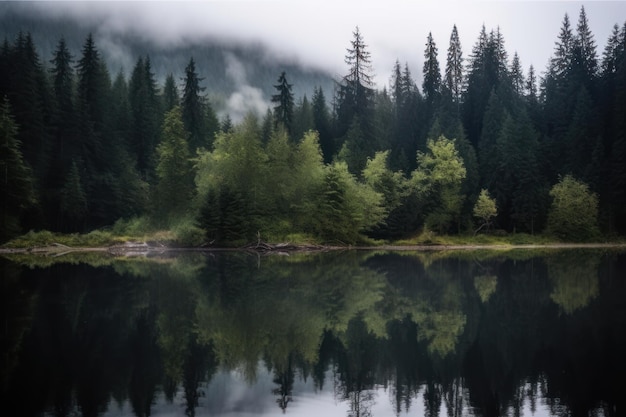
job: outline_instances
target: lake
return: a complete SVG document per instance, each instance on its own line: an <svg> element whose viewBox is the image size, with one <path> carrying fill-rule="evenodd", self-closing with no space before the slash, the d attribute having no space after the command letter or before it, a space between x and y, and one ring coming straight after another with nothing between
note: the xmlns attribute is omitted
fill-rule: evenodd
<svg viewBox="0 0 626 417"><path fill-rule="evenodd" d="M0 260L2 287L2 385L0 399L3 409L21 416L272 416L284 414L294 416L614 416L626 414L626 252L615 250L556 250L392 252L352 251L263 256L244 252L186 253L149 257L121 258L92 254L62 256L58 258L26 256Z"/></svg>

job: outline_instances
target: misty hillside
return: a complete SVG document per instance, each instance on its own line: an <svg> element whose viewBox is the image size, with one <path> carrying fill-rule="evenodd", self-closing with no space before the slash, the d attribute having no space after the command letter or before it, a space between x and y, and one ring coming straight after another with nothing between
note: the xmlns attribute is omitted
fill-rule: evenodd
<svg viewBox="0 0 626 417"><path fill-rule="evenodd" d="M139 57L149 56L156 79L161 85L170 72L181 82L185 68L192 56L195 60L198 73L214 108L219 112L227 111L236 118L249 110L256 110L263 113L268 106L271 95L277 93L274 87L281 72L285 71L289 82L293 85L293 93L298 101L305 93L310 100L316 86L324 88L328 98L332 96L333 82L331 75L319 70L305 68L293 61L276 58L262 45L241 45L220 43L216 41L195 42L182 46L164 48L156 46L149 40L126 34L122 35L102 33L93 25L68 19L46 18L29 13L29 7L21 3L0 3L0 35L11 43L19 32L30 32L36 45L43 64L47 65L60 38L64 37L72 54L77 57L88 34L92 33L98 49L102 54L113 77L121 70L128 77Z"/></svg>

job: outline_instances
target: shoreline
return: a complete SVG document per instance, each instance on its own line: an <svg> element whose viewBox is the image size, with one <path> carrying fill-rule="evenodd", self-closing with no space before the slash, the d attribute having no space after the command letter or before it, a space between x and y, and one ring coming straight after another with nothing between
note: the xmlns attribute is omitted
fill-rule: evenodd
<svg viewBox="0 0 626 417"><path fill-rule="evenodd" d="M464 250L491 250L495 251L520 249L524 250L539 249L605 249L626 248L626 243L561 243L539 244L484 244L432 245L397 245L389 244L378 246L365 246L299 245L279 244L273 245L264 243L242 247L175 247L159 245L150 245L144 242L127 244L96 247L75 247L59 244L52 244L47 246L23 248L0 248L0 255L11 254L54 255L58 256L68 253L103 253L114 255L125 256L180 252L248 252L271 253L312 252L339 251L411 251L422 252Z"/></svg>

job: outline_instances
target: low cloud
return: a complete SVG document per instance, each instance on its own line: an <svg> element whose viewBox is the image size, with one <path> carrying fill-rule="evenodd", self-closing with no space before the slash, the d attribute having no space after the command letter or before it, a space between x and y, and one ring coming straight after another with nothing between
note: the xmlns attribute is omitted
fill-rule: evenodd
<svg viewBox="0 0 626 417"><path fill-rule="evenodd" d="M258 88L251 86L247 80L247 72L244 65L233 53L225 52L226 72L226 76L234 82L235 86L234 91L226 101L226 111L235 122L241 121L248 113L252 112L261 115L265 113L269 106L269 102L263 97L263 92Z"/></svg>
<svg viewBox="0 0 626 417"><path fill-rule="evenodd" d="M499 26L506 40L506 48L510 55L517 51L525 68L532 64L538 69L544 68L552 54L564 14L568 13L572 21L576 22L581 3L568 1L538 2L451 0L390 0L383 2L376 0L315 0L269 1L263 0L228 1L213 1L121 2L84 1L19 3L25 11L60 18L72 18L102 36L128 35L147 40L158 46L175 47L205 40L233 44L260 44L268 47L269 59L289 59L310 67L328 71L338 79L348 70L343 59L352 38L352 31L359 26L371 53L378 88L388 85L389 75L396 59L408 63L419 84L426 37L431 32L438 46L441 71L445 68L446 52L452 27L456 23L462 40L464 56L468 57L483 24L490 30ZM621 24L626 12L626 2L608 2L592 1L584 6L600 52L615 23Z"/></svg>

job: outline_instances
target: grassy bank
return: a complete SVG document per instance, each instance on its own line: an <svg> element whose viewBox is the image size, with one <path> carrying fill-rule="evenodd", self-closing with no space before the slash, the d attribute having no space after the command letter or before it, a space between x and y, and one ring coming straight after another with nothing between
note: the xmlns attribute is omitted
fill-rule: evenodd
<svg viewBox="0 0 626 417"><path fill-rule="evenodd" d="M0 246L6 249L23 249L56 246L66 246L72 248L100 248L124 244L128 242L145 242L153 245L167 247L204 247L213 246L206 243L200 230L192 226L181 225L171 230L150 230L139 225L126 223L107 229L96 230L83 234L64 234L47 231L31 231ZM394 241L382 241L364 240L360 246L396 246L400 247L413 246L453 247L458 246L508 246L531 245L545 246L567 244L571 242L564 242L547 235L531 235L522 233L498 235L483 234L477 235L438 235L432 232L426 231L411 238ZM273 243L288 242L293 245L321 245L328 242L320 242L309 236L300 234L294 234L275 241L259 236L264 241L269 241ZM614 238L601 241L584 243L603 243L622 244L626 243L623 238ZM251 242L238 242L230 247L241 247ZM338 242L329 242L333 246L349 246Z"/></svg>

